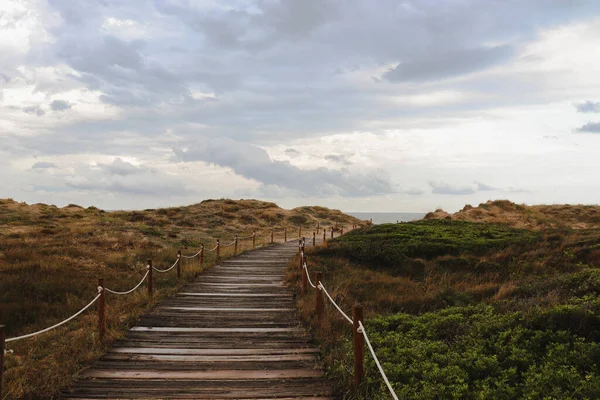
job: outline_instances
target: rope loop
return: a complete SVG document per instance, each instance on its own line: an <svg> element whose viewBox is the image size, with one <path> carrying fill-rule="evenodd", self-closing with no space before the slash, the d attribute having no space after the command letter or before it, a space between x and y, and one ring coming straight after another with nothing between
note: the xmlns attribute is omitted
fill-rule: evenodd
<svg viewBox="0 0 600 400"><path fill-rule="evenodd" d="M68 318L54 325L44 329L28 334L16 337L11 338L7 338L5 341L6 343L15 341L36 336L54 329L70 321L78 316L86 310L98 300L102 293L98 293L94 299L84 307L74 314Z"/></svg>
<svg viewBox="0 0 600 400"><path fill-rule="evenodd" d="M152 265L153 270L160 273L164 273L169 271L173 269L177 264L179 262L179 258L178 257L174 264L170 267L166 269L162 270L157 268L153 266Z"/></svg>
<svg viewBox="0 0 600 400"><path fill-rule="evenodd" d="M303 268L305 272L308 279L309 284L314 288L316 288L316 286L315 286L310 278L310 275L307 268L307 264L305 262L303 265Z"/></svg>
<svg viewBox="0 0 600 400"><path fill-rule="evenodd" d="M202 250L203 250L203 246L201 246L201 249L196 253L194 255L188 256L178 254L178 258L180 256L183 258L190 259L195 257L201 254Z"/></svg>
<svg viewBox="0 0 600 400"><path fill-rule="evenodd" d="M107 292L119 295L125 295L131 293L141 286L142 282L143 283L150 272L148 267L145 269L147 270L146 273L138 284L130 290L121 292L112 290L107 288L105 288L105 292L106 290Z"/></svg>

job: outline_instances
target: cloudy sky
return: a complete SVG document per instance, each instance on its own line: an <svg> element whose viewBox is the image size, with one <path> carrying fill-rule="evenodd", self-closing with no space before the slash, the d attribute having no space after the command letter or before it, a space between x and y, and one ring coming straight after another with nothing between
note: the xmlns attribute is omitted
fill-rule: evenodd
<svg viewBox="0 0 600 400"><path fill-rule="evenodd" d="M0 0L0 196L22 201L132 209L195 203L207 198L261 198L289 207L314 203L350 211L427 211L439 207L452 210L491 199L509 199L523 203L600 203L600 0L273 0L237 1L165 0Z"/></svg>

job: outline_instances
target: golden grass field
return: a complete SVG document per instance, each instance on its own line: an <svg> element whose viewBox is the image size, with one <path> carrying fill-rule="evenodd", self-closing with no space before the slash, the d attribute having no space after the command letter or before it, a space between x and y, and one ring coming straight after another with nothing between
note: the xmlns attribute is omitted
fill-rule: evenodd
<svg viewBox="0 0 600 400"><path fill-rule="evenodd" d="M96 295L97 278L105 278L107 287L116 290L128 290L144 276L147 259L151 259L157 268L166 268L175 261L178 248L188 255L197 252L203 242L210 249L219 237L223 243L232 241L236 233L242 237L257 232L257 245L265 245L271 228L276 230L275 239L283 240L283 227L288 227L288 240L297 237L300 226L307 236L311 236L316 224L329 228L363 222L337 211L321 207L301 207L286 211L273 203L251 200L208 200L189 206L136 211L104 211L94 207L83 208L74 204L61 208L44 204L29 205L8 199L0 200L0 324L6 325L8 338L45 328L64 319L83 307ZM107 337L101 345L97 340L95 307L65 326L33 338L11 343L9 347L15 353L7 355L5 362L4 385L4 398L52 398L84 368L100 356L106 347L120 337L139 315L165 297L175 292L179 286L195 277L202 270L198 262L183 263L183 279L178 283L174 273L155 274L155 296L150 300L144 286L128 296L107 295ZM240 241L240 251L251 248L252 240ZM214 263L214 256L207 252L204 268ZM222 249L222 257L233 251L231 247Z"/></svg>

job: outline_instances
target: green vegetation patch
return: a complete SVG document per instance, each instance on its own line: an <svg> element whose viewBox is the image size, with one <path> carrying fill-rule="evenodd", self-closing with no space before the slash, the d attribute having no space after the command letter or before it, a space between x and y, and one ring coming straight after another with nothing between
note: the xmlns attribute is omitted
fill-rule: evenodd
<svg viewBox="0 0 600 400"><path fill-rule="evenodd" d="M442 256L482 255L491 250L496 250L514 246L530 246L539 240L539 234L528 230L516 229L507 226L447 220L427 220L415 222L396 224L384 224L354 231L332 241L326 249L322 250L322 254L332 253L357 261L374 268L393 268L405 265L409 261L414 264L414 259L431 259Z"/></svg>
<svg viewBox="0 0 600 400"><path fill-rule="evenodd" d="M585 332L571 333L568 327L588 319L595 319L597 328L598 313L589 310L590 302L577 305L559 306L526 314L521 312L499 313L490 305L447 308L443 310L416 316L408 314L398 314L369 320L366 327L374 347L399 398L410 399L457 399L572 398L600 398L600 344L585 337ZM368 399L387 398L388 393L373 361L368 357ZM591 308L597 310L597 299ZM349 342L347 356L351 356Z"/></svg>

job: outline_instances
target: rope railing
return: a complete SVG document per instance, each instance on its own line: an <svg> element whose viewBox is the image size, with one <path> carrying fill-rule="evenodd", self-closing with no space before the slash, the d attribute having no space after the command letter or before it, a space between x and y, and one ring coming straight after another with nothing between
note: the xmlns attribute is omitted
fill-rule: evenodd
<svg viewBox="0 0 600 400"><path fill-rule="evenodd" d="M118 295L125 295L133 292L141 286L148 276L150 272L148 267L145 269L147 269L146 273L137 285L131 289L127 291L119 292L121 291L115 291L108 288L104 288L105 291L111 293Z"/></svg>
<svg viewBox="0 0 600 400"><path fill-rule="evenodd" d="M318 289L323 291L330 301L341 314L350 324L353 324L353 320L341 309L333 299L325 288L322 283L319 283L317 287Z"/></svg>
<svg viewBox="0 0 600 400"><path fill-rule="evenodd" d="M203 252L204 248L204 246L201 246L201 249L196 253L190 256L182 255L181 256L181 257L186 259L190 259L194 258L198 256Z"/></svg>
<svg viewBox="0 0 600 400"><path fill-rule="evenodd" d="M157 272L162 273L168 272L178 265L179 261L180 263L180 258L178 255L178 257L174 264L170 267L166 269L159 269L153 266L152 267L153 270ZM150 267L149 265L148 268Z"/></svg>
<svg viewBox="0 0 600 400"><path fill-rule="evenodd" d="M219 244L217 244L214 248L207 250L208 252L212 252L216 251L219 246Z"/></svg>
<svg viewBox="0 0 600 400"><path fill-rule="evenodd" d="M393 389L381 365L371 344L365 329L361 321L358 321L359 327L356 331L362 334L366 342L374 360L380 372L389 391L394 400L399 400Z"/></svg>
<svg viewBox="0 0 600 400"><path fill-rule="evenodd" d="M234 245L236 242L235 238L233 241L228 243L222 244L221 245L221 246L226 247L228 247Z"/></svg>
<svg viewBox="0 0 600 400"><path fill-rule="evenodd" d="M303 263L303 268L306 274L306 275L308 282L312 288L316 288L316 284L315 286L312 281L308 272L306 263Z"/></svg>
<svg viewBox="0 0 600 400"><path fill-rule="evenodd" d="M52 330L61 326L72 320L81 314L91 306L102 296L103 288L98 287L98 295L90 302L84 307L74 314L68 318L56 324L44 329L28 334L16 337L10 338L5 339L6 344L7 343L33 337Z"/></svg>
<svg viewBox="0 0 600 400"><path fill-rule="evenodd" d="M301 290L305 292L308 284L316 290L316 313L319 324L324 314L322 293L324 293L331 303L347 322L353 325L354 347L354 381L356 385L360 384L364 376L364 342L366 342L369 350L392 398L398 400L398 398L392 387L386 374L373 348L363 324L362 307L358 306L354 307L353 318L350 318L341 308L326 289L322 282L322 273L316 272L316 285L312 282L308 269L304 252L302 250L300 257L302 268ZM358 333L363 340L357 340Z"/></svg>

